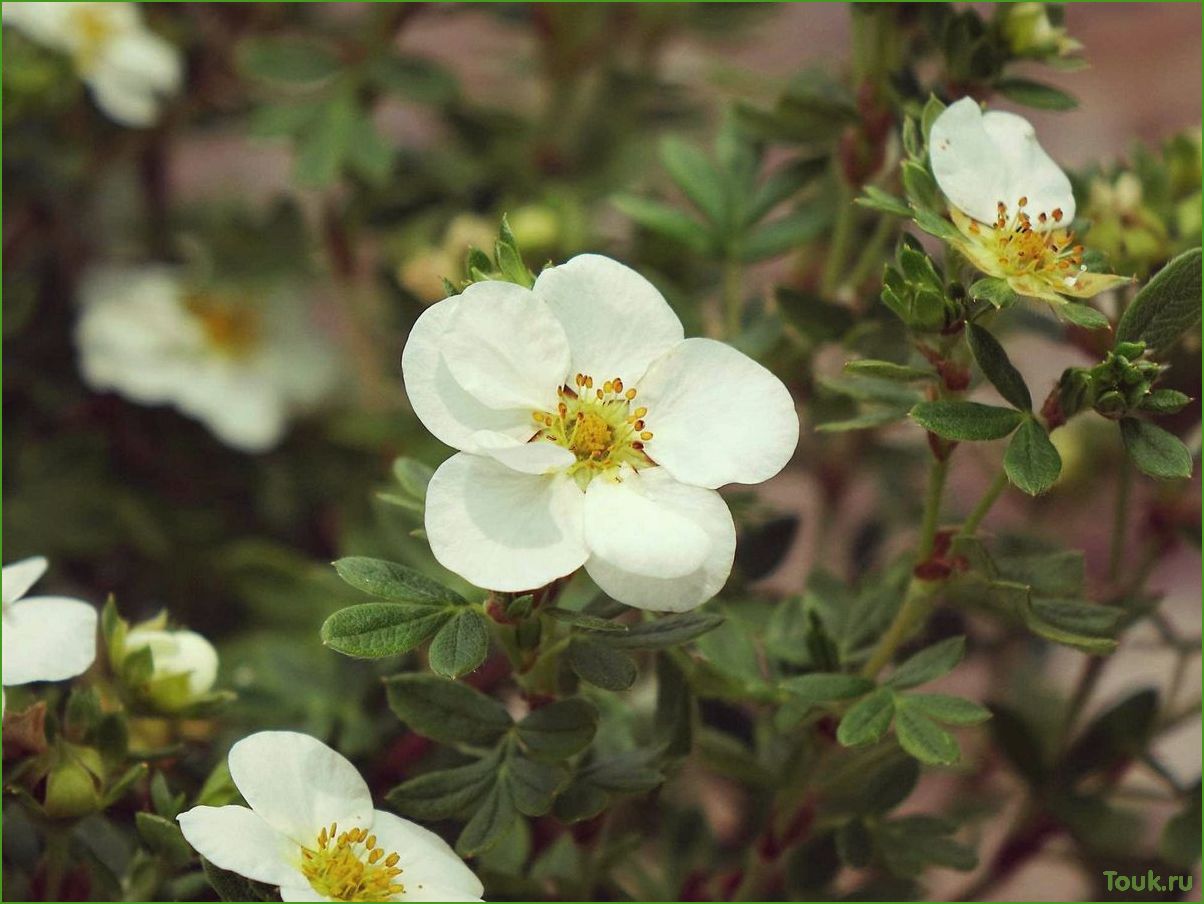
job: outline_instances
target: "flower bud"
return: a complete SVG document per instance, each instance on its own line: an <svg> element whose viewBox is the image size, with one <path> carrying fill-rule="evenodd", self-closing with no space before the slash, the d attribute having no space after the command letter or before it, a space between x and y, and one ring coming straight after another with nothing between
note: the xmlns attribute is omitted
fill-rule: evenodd
<svg viewBox="0 0 1204 904"><path fill-rule="evenodd" d="M125 637L119 668L130 682L130 690L139 702L157 712L165 714L177 713L202 700L210 694L217 676L218 656L212 645L202 635L186 630L168 630L152 624L133 627ZM145 666L149 656L149 671Z"/></svg>
<svg viewBox="0 0 1204 904"><path fill-rule="evenodd" d="M1012 53L1021 57L1039 58L1068 56L1080 49L1082 45L1068 35L1065 28L1052 22L1045 4L1036 2L1024 2L1004 5L999 11L1002 22L1002 32Z"/></svg>
<svg viewBox="0 0 1204 904"><path fill-rule="evenodd" d="M58 760L47 773L43 805L46 815L53 819L69 820L81 818L99 810L102 802L103 767L99 755L89 748L64 745Z"/></svg>

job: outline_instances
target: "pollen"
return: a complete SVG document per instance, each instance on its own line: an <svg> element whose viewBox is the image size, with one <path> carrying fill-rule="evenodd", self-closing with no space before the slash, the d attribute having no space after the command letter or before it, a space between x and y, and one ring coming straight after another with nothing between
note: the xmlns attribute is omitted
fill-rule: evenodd
<svg viewBox="0 0 1204 904"><path fill-rule="evenodd" d="M207 342L212 349L223 356L234 358L246 357L258 344L262 333L258 311L247 299L232 299L201 293L191 293L184 298L184 306L196 319Z"/></svg>
<svg viewBox="0 0 1204 904"><path fill-rule="evenodd" d="M388 852L377 846L377 837L359 828L339 833L336 822L320 830L313 848L302 848L300 869L317 893L333 900L354 902L387 901L404 894L405 886L399 878L404 871L397 865L401 857L395 852Z"/></svg>
<svg viewBox="0 0 1204 904"><path fill-rule="evenodd" d="M967 241L968 251L974 260L991 263L988 273L1003 278L1033 278L1045 282L1063 279L1066 270L1082 267L1083 247L1075 243L1074 233L1059 225L1064 217L1063 210L1028 212L1029 197L1021 196L1011 207L1003 201L997 202L997 216L993 224L981 224L956 211L954 218Z"/></svg>
<svg viewBox="0 0 1204 904"><path fill-rule="evenodd" d="M644 451L644 444L653 434L645 428L646 406L632 407L638 393L635 387L627 387L619 377L600 380L596 389L593 375L577 373L570 384L557 389L558 402L555 412L536 410L531 413L537 431L532 439L552 442L572 452L576 461L567 471L583 489L594 476L628 465L637 469L650 466L653 462Z"/></svg>

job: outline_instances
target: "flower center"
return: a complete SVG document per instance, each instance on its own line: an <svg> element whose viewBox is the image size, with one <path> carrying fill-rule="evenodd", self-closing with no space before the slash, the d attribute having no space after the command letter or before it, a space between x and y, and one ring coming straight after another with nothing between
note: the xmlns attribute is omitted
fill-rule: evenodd
<svg viewBox="0 0 1204 904"><path fill-rule="evenodd" d="M186 297L184 303L188 311L199 321L206 339L215 351L232 358L244 357L257 345L260 337L260 322L257 312L246 303L235 303L202 293L193 293Z"/></svg>
<svg viewBox="0 0 1204 904"><path fill-rule="evenodd" d="M567 470L583 488L598 474L627 464L640 469L654 464L644 451L644 444L654 436L645 426L646 407L632 407L638 391L633 388L625 388L620 377L605 381L600 388L595 388L593 376L577 373L573 387L563 386L557 389L559 400L556 412L534 411L533 418L539 428L534 438L551 441L573 453L577 461Z"/></svg>
<svg viewBox="0 0 1204 904"><path fill-rule="evenodd" d="M987 236L982 236L982 227L976 222L970 222L969 231L996 256L999 265L1010 275L1021 275L1028 273L1045 276L1059 276L1071 280L1085 267L1082 263L1083 246L1075 244L1074 232L1066 228L1045 228L1051 221L1056 224L1063 220L1063 212L1059 207L1050 212L1038 212L1035 222L1025 209L1028 203L1027 197L1020 197L1012 214L1003 201L997 203L997 217Z"/></svg>
<svg viewBox="0 0 1204 904"><path fill-rule="evenodd" d="M325 826L317 836L316 849L301 848L301 870L315 891L322 895L339 901L360 902L377 902L390 900L405 892L405 885L396 879L404 871L396 865L400 858L396 852L388 853L376 846L377 837L357 828L341 833L337 832L337 823L332 823L328 830Z"/></svg>
<svg viewBox="0 0 1204 904"><path fill-rule="evenodd" d="M98 5L82 4L71 10L71 23L76 32L77 44L75 55L79 68L86 71L96 63L103 47L116 32L116 28L108 11Z"/></svg>

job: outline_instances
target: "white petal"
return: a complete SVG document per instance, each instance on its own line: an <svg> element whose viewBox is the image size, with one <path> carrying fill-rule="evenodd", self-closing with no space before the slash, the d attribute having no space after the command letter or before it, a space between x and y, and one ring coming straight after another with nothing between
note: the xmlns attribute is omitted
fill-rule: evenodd
<svg viewBox="0 0 1204 904"><path fill-rule="evenodd" d="M152 125L158 117L160 103L151 88L122 70L106 66L95 70L87 79L97 105L110 119L122 125L135 128L142 128Z"/></svg>
<svg viewBox="0 0 1204 904"><path fill-rule="evenodd" d="M426 428L444 443L458 449L467 449L471 435L478 431L490 431L525 440L532 434L531 408L527 406L510 409L494 409L482 403L456 381L442 353L442 343L465 296L455 296L431 305L418 319L412 328L402 354L402 370L406 392L413 410Z"/></svg>
<svg viewBox="0 0 1204 904"><path fill-rule="evenodd" d="M641 472L640 477L645 495L659 505L690 521L704 530L710 541L705 560L693 573L678 578L650 577L630 572L597 556L590 557L585 569L602 590L615 599L632 606L654 611L685 611L695 608L712 597L722 588L730 573L735 552L735 527L727 506L717 492L678 483L661 467Z"/></svg>
<svg viewBox="0 0 1204 904"><path fill-rule="evenodd" d="M95 659L96 647L97 611L92 605L79 600L61 597L28 597L6 606L3 615L2 648L2 684L15 685L38 681L58 681L73 677L85 671Z"/></svg>
<svg viewBox="0 0 1204 904"><path fill-rule="evenodd" d="M509 468L523 473L539 475L562 471L576 462L575 456L569 450L545 440L525 442L502 434L486 431L481 431L472 435L469 446L470 451L486 456L505 465Z"/></svg>
<svg viewBox="0 0 1204 904"><path fill-rule="evenodd" d="M176 402L180 410L202 422L226 445L244 452L259 453L275 447L284 436L287 424L288 404L279 387L271 382L268 376L249 365L240 365L215 357L195 363L190 379L180 386Z"/></svg>
<svg viewBox="0 0 1204 904"><path fill-rule="evenodd" d="M479 901L483 892L483 884L443 839L426 828L388 812L377 810L371 831L377 836L377 846L389 853L396 852L400 858L397 865L404 871L397 878L405 885L405 893L398 900L439 901L457 902L464 901Z"/></svg>
<svg viewBox="0 0 1204 904"><path fill-rule="evenodd" d="M372 802L368 786L355 768L346 758L315 738L298 732L264 731L244 738L231 748L228 759L232 779L251 808L269 824L298 843L313 847L321 827L336 821L342 829L370 826L372 818Z"/></svg>
<svg viewBox="0 0 1204 904"><path fill-rule="evenodd" d="M304 881L294 863L299 859L300 849L297 844L274 828L252 810L241 806L199 806L180 814L177 818L184 837L199 854L222 869L234 872L250 879L275 885Z"/></svg>
<svg viewBox="0 0 1204 904"><path fill-rule="evenodd" d="M48 562L43 556L27 558L3 567L0 582L0 596L4 605L14 602L24 596L32 586L45 572L48 566Z"/></svg>
<svg viewBox="0 0 1204 904"><path fill-rule="evenodd" d="M562 475L538 476L521 473L483 456L458 453L442 464L432 478L427 489L425 527L434 556L443 565L479 587L503 591L536 589L579 568L587 556L581 525L583 495L573 480Z"/></svg>
<svg viewBox="0 0 1204 904"><path fill-rule="evenodd" d="M129 632L126 639L126 648L130 651L150 647L156 676L163 677L170 675L187 674L189 691L193 695L204 694L211 689L216 680L219 662L217 652L207 639L195 632L184 630L164 630L134 629Z"/></svg>
<svg viewBox="0 0 1204 904"><path fill-rule="evenodd" d="M964 98L946 108L933 124L930 136L930 158L937 183L950 202L968 215L982 222L993 223L997 216L997 204L1002 201L1013 214L1020 197L1028 198L1027 208L1036 226L1038 214L1060 208L1063 213L1062 222L1067 223L1074 218L1075 204L1069 179L1039 145L1032 127L1023 117L1002 111L983 113L975 100Z"/></svg>
<svg viewBox="0 0 1204 904"><path fill-rule="evenodd" d="M590 482L586 493L584 515L585 539L591 554L628 573L652 577L675 578L691 574L703 564L710 546L710 538L703 529L688 517L661 503L656 497L647 495L646 486L657 487L658 479L647 480L629 469L620 481L601 477Z"/></svg>
<svg viewBox="0 0 1204 904"><path fill-rule="evenodd" d="M770 371L732 347L711 339L693 338L684 341L653 364L639 386L639 403L647 407L646 426L655 436L644 444L647 454L680 481L713 489L728 483L754 484L770 478L784 467L797 447L799 420L789 391Z"/></svg>
<svg viewBox="0 0 1204 904"><path fill-rule="evenodd" d="M136 81L144 90L167 94L174 93L179 89L182 78L182 66L181 55L175 46L140 25L116 37L105 47L106 63L120 69L132 83Z"/></svg>
<svg viewBox="0 0 1204 904"><path fill-rule="evenodd" d="M681 322L658 290L641 275L617 261L596 254L582 254L561 265L543 270L535 283L534 292L545 301L564 326L572 353L572 372L592 375L599 383L617 376L628 385L634 385L654 360L684 338Z"/></svg>
<svg viewBox="0 0 1204 904"><path fill-rule="evenodd" d="M545 410L556 405L556 389L563 384L570 365L568 341L560 323L545 304L528 289L499 281L474 283L465 290L452 313L439 345L444 361L461 387L483 404L494 409L528 408L528 420L532 409Z"/></svg>
<svg viewBox="0 0 1204 904"><path fill-rule="evenodd" d="M282 902L310 902L331 901L335 899L326 897L317 892L302 876L300 881L280 885L280 894Z"/></svg>

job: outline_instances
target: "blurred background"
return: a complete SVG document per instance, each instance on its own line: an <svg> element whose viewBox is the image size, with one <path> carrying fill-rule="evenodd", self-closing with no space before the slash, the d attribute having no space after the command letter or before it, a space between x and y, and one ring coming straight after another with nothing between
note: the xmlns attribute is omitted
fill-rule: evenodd
<svg viewBox="0 0 1204 904"><path fill-rule="evenodd" d="M287 725L333 739L390 785L405 771L396 720L382 707L374 669L320 648L316 631L327 614L352 599L327 563L350 552L431 566L412 511L394 501L393 459L405 454L435 466L447 453L408 412L397 364L409 325L462 271L468 245L490 248L504 212L533 268L590 249L631 262L664 290L692 334L719 334L718 278L630 220L614 199L621 195L676 197L655 152L663 134L687 135L708 146L733 102L769 107L796 73L817 67L840 77L849 70L850 10L845 4L282 4L144 4L146 23L181 53L182 85L148 127L128 128L100 114L63 54L4 26L3 560L45 554L52 564L43 588L102 603L111 592L124 616L143 619L163 608L219 645L223 685L240 692L222 732ZM894 529L913 507L924 448L912 431L887 432L880 445L810 431L826 403L774 330L740 335L798 394L805 432L795 464L743 504L739 579L772 597L799 593L816 565L852 577L908 547L910 537ZM1073 111L1026 111L1050 155L1089 179L1187 132L1198 146L1201 108L1201 9L1193 3L1074 3L1065 7L1065 30L1082 44L1088 68L1040 74L1080 100ZM1027 531L1086 551L1089 583L1106 588L1119 446L1101 424L1061 433L1064 476L1052 495L1033 501L1008 492L986 524L993 532ZM1147 586L1167 596L1162 611L1180 637L1200 635L1199 477L1189 487L1138 481L1130 504L1138 525L1155 525L1164 539ZM1132 633L1094 689L1088 712L1139 686L1170 687L1185 702L1199 696L1199 659L1184 670L1148 626ZM1040 654L1038 673L1017 674L1009 653L972 660L954 674L958 693L980 699L1004 688L1068 688L1078 676L1082 655L1057 649ZM1087 340L1052 329L1024 333L1008 349L1040 399L1066 366L1095 362ZM1088 888L1055 846L983 893L990 899L1074 899ZM962 517L997 469L999 449L984 447L958 457L946 517ZM815 258L783 252L746 269L744 293L756 300L777 284L807 286ZM1188 718L1158 742L1162 762L1187 784L1200 775L1200 721ZM702 780L701 806L721 835L741 805L727 784ZM1199 338L1182 350L1169 384L1199 399ZM847 349L822 342L805 355L815 374L839 374ZM930 809L953 793L953 780L935 777L906 806ZM975 781L1008 800L1015 780L988 767ZM929 892L936 899L958 894L967 877L943 872ZM1199 446L1198 412L1192 405L1172 426ZM1003 815L984 823L985 850L1000 840ZM904 471L880 470L886 452L908 465ZM222 745L212 726L197 726L200 739Z"/></svg>

